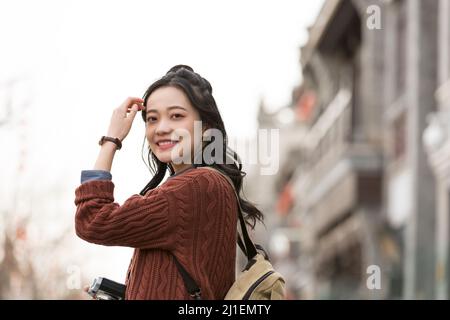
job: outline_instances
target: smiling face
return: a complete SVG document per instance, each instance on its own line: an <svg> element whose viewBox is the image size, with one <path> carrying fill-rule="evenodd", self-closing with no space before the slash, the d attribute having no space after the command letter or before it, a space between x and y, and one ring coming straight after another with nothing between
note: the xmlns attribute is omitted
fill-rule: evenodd
<svg viewBox="0 0 450 320"><path fill-rule="evenodd" d="M194 143L194 123L201 120L198 112L192 105L187 97L182 90L172 86L167 86L159 88L152 92L147 101L146 108L146 136L152 151L161 162L167 163L171 163L176 172L190 165L189 163L175 164L173 162L177 155L181 158L184 154L184 150L190 150L193 155Z"/></svg>

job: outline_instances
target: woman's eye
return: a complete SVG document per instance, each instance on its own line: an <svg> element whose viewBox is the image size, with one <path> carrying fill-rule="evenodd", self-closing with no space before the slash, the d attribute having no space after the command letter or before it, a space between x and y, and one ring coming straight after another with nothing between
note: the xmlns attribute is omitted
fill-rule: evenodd
<svg viewBox="0 0 450 320"><path fill-rule="evenodd" d="M183 117L183 115L179 114L174 114L173 113L172 118L178 119Z"/></svg>
<svg viewBox="0 0 450 320"><path fill-rule="evenodd" d="M147 122L151 123L156 121L156 117L148 117L147 120Z"/></svg>

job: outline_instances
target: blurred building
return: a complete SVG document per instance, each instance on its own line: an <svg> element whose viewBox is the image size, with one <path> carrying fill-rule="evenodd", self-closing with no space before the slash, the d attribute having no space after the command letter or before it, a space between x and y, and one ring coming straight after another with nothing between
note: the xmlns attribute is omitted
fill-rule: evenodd
<svg viewBox="0 0 450 320"><path fill-rule="evenodd" d="M450 145L444 138L450 137L449 96L449 28L450 6L447 1L405 0L327 0L314 24L309 29L309 40L301 49L302 84L293 90L292 103L273 114L267 114L262 104L259 117L260 128L280 128L280 170L276 176L251 175L248 195L257 202L268 216L267 228L274 232L269 244L279 269L285 270L292 298L348 299L448 298L448 256ZM445 129L440 141L431 148L424 148L423 141L428 119L441 124L444 116L447 122L441 125ZM370 285L374 270L380 270L380 287ZM431 140L436 135L431 127Z"/></svg>
<svg viewBox="0 0 450 320"><path fill-rule="evenodd" d="M443 3L436 1L396 1L387 5L386 20L385 73L383 126L386 133L384 145L385 165L385 197L384 206L389 223L393 226L400 236L400 246L402 250L402 286L401 297L409 299L431 299L436 298L436 229L435 179L426 158L425 150L422 143L422 134L426 126L427 115L435 110L436 106L434 95L438 79L437 73L438 29L439 24L438 13Z"/></svg>
<svg viewBox="0 0 450 320"><path fill-rule="evenodd" d="M450 2L446 0L440 0L438 11L436 15L438 23L436 35L437 50L437 54L433 53L436 58L435 62L437 71L436 84L436 88L431 88L430 91L436 89L434 96L435 111L430 113L426 116L427 126L423 134L423 143L428 156L428 161L433 171L435 178L436 224L435 234L436 248L434 252L436 255L436 263L434 275L435 279L435 297L439 299L449 299L450 289L449 232L449 214L450 210L449 199L450 175L450 62Z"/></svg>

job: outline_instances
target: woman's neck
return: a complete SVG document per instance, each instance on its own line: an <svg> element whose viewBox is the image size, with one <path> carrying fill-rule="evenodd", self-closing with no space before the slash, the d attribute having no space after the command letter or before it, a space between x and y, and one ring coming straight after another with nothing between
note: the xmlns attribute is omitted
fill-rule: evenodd
<svg viewBox="0 0 450 320"><path fill-rule="evenodd" d="M174 174L177 174L193 166L191 165L193 164L175 164L175 166L172 162L171 165L174 171Z"/></svg>

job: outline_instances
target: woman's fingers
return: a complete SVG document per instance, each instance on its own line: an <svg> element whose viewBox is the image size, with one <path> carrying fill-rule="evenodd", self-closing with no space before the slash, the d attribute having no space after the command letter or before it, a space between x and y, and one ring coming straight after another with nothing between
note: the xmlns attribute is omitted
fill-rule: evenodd
<svg viewBox="0 0 450 320"><path fill-rule="evenodd" d="M136 106L137 111L140 111L144 109L144 108L142 104L135 104L137 103L133 104L132 106L128 107L127 112L130 112L134 106L135 108Z"/></svg>
<svg viewBox="0 0 450 320"><path fill-rule="evenodd" d="M143 99L135 97L128 97L124 102L119 108L122 112L127 113L131 107L135 104L137 104L140 106L142 106L144 101Z"/></svg>
<svg viewBox="0 0 450 320"><path fill-rule="evenodd" d="M137 104L133 104L133 105L129 111L129 113L128 118L132 121L133 121L136 114L140 109L140 108Z"/></svg>

